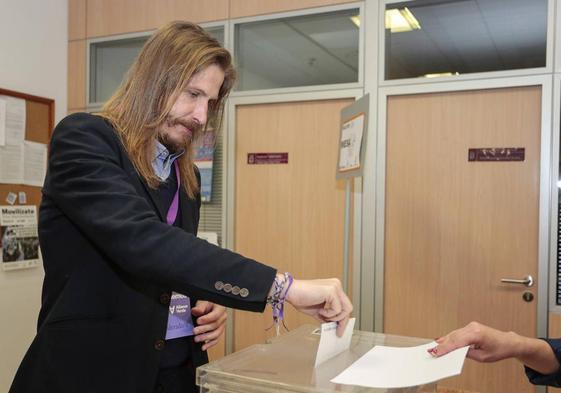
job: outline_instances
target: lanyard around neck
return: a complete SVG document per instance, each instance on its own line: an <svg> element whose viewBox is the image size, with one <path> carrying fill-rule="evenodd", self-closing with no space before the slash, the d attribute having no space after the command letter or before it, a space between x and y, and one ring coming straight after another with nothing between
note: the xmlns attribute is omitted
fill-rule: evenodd
<svg viewBox="0 0 561 393"><path fill-rule="evenodd" d="M178 167L177 160L175 160L174 163L175 170L177 183L177 188L175 193L171 204L168 210L166 218L168 225L173 225L176 219L178 211L179 201L180 178L179 168Z"/></svg>

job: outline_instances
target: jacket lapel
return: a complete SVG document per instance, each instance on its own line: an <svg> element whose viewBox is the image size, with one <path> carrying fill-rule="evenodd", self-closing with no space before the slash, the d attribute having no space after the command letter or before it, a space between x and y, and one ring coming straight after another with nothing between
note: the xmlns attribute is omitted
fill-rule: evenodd
<svg viewBox="0 0 561 393"><path fill-rule="evenodd" d="M181 189L180 196L180 210L182 227L189 233L196 234L196 229L193 216L192 215L192 209L190 205L191 201L188 198L185 192Z"/></svg>
<svg viewBox="0 0 561 393"><path fill-rule="evenodd" d="M166 222L166 218L167 212L164 211L161 200L160 196L157 190L151 188L145 181L141 176L138 176L145 190L149 197L149 198L153 205L155 210L158 214L159 218L164 222Z"/></svg>
<svg viewBox="0 0 561 393"><path fill-rule="evenodd" d="M137 178L139 180L148 196L146 199L152 204L154 210L157 214L161 221L166 222L166 218L167 214L164 210L160 196L158 191L148 186L144 179L135 169L123 146L120 147L123 151L123 156L126 160L125 169L131 179Z"/></svg>

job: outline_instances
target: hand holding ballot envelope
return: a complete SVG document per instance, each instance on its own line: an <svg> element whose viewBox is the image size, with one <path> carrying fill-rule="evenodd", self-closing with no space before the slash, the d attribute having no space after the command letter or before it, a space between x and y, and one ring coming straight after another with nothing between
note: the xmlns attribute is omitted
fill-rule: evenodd
<svg viewBox="0 0 561 393"><path fill-rule="evenodd" d="M338 322L336 333L338 337L342 336L352 311L353 307L351 302L343 290L339 279L318 279L316 280L295 280L287 294L286 300L299 311L311 316L323 322Z"/></svg>
<svg viewBox="0 0 561 393"><path fill-rule="evenodd" d="M555 353L559 352L560 340L544 340L522 336L514 332L501 331L476 322L472 322L464 327L456 330L436 340L437 346L428 349L429 353L436 357L442 356L460 347L470 346L467 357L480 362L493 362L514 357L532 370L526 370L533 383L546 384L559 380L560 365Z"/></svg>

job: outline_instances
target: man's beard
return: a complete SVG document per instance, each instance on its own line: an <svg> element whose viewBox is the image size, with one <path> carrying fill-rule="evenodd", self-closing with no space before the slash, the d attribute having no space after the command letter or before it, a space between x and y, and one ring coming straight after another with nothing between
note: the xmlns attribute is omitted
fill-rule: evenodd
<svg viewBox="0 0 561 393"><path fill-rule="evenodd" d="M201 131L202 127L198 122L168 117L166 120L166 128L171 129L179 125L184 127L191 131L191 135L185 135L180 141L170 138L166 132L159 132L158 137L159 141L171 152L173 153L185 150L189 148L193 140L197 138Z"/></svg>

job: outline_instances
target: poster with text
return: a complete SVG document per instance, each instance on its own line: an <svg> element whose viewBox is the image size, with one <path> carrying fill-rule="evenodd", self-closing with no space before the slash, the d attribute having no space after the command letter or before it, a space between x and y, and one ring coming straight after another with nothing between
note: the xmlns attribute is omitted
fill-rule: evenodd
<svg viewBox="0 0 561 393"><path fill-rule="evenodd" d="M366 145L368 125L368 115L370 106L369 95L367 94L350 105L341 109L340 126L340 136L338 146L338 157L336 171L336 179L350 179L363 176L364 166L364 158L366 150Z"/></svg>
<svg viewBox="0 0 561 393"><path fill-rule="evenodd" d="M213 162L215 147L215 134L212 130L204 133L195 143L194 148L195 150L194 161L199 170L201 177L201 198L202 202L210 202L212 193Z"/></svg>
<svg viewBox="0 0 561 393"><path fill-rule="evenodd" d="M38 236L36 206L32 205L10 206L0 206L0 242L2 271L30 268L37 266L41 261Z"/></svg>
<svg viewBox="0 0 561 393"><path fill-rule="evenodd" d="M362 137L364 132L364 114L360 114L355 117L345 122L342 127L339 160L339 171L346 171L359 168L361 162L360 157L362 141Z"/></svg>

